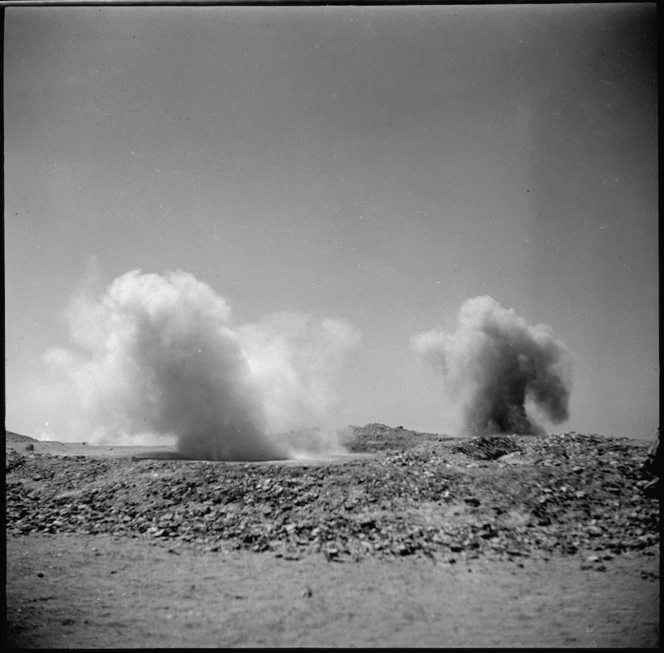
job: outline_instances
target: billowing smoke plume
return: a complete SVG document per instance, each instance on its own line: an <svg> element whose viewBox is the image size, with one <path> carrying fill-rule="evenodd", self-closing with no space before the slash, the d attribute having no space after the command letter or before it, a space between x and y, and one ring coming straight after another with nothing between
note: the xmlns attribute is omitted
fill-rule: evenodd
<svg viewBox="0 0 664 653"><path fill-rule="evenodd" d="M359 332L346 322L330 319L317 320L308 314L292 312L278 312L265 317L261 322L242 326L238 330L238 335L250 369L253 381L262 398L269 431L278 433L280 439L293 454L302 453L335 452L343 450L338 438L344 436L329 428L319 428L325 425L325 417L338 400L334 385L340 374L347 352L359 343ZM302 430L302 425L319 427Z"/></svg>
<svg viewBox="0 0 664 653"><path fill-rule="evenodd" d="M44 357L56 380L55 392L69 410L58 438L120 444L176 444L178 451L185 457L219 460L249 460L285 458L298 453L339 448L335 431L317 430L312 442L278 434L286 428L296 429L322 419L336 398L332 385L346 352L359 342L359 333L347 323L335 320L317 321L304 314L277 313L258 324L232 327L228 303L208 286L181 270L163 276L132 271L116 279L100 298L88 288L77 295L66 313L71 337L78 350L52 349Z"/></svg>
<svg viewBox="0 0 664 653"><path fill-rule="evenodd" d="M557 423L567 420L571 383L572 356L565 344L555 338L551 329L545 325L530 326L511 309L506 309L488 295L466 300L459 311L457 329L452 335L436 330L416 334L411 340L412 349L443 376L450 395L462 404L462 430L467 434L511 433L516 434L540 434L546 431L525 411L528 402L547 420Z"/></svg>

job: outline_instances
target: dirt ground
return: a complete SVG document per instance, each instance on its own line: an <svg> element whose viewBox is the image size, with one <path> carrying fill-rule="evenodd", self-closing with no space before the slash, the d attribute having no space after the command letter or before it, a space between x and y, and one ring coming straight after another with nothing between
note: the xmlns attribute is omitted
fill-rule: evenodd
<svg viewBox="0 0 664 653"><path fill-rule="evenodd" d="M79 442L37 441L31 438L14 434L8 434L5 447L6 453L17 452L22 454L26 453L26 447L32 447L32 451L37 454L68 457L82 456L103 459L116 458L166 460L183 460L180 455L175 452L174 448L166 446L123 446L91 445ZM359 459L373 455L362 453L345 453L341 454L330 454L315 456L310 456L305 459L294 459L263 462L259 461L251 464L290 465L319 465L340 464L353 459ZM230 461L224 464L235 464Z"/></svg>
<svg viewBox="0 0 664 653"><path fill-rule="evenodd" d="M399 646L450 647L659 647L659 547L638 553L628 552L588 569L578 557L553 556L547 561L525 558L505 562L482 558L453 562L412 557L388 560L371 558L357 562L328 561L318 552L291 561L272 552L202 551L161 542L106 535L34 534L8 536L6 558L7 644L15 648L233 647L322 646L385 647ZM168 456L166 451L123 447L91 447L79 444L34 443L35 452L107 457L134 455ZM27 440L11 445L20 450L26 446Z"/></svg>
<svg viewBox="0 0 664 653"><path fill-rule="evenodd" d="M608 560L606 572L580 570L578 560L566 558L515 563L476 560L455 564L406 559L391 562L373 559L351 564L328 562L320 555L293 561L276 558L272 554L169 551L167 546L134 540L59 535L10 538L7 543L7 598L8 638L10 646L35 648L74 647L108 648L129 647L343 646L542 647L657 647L659 642L659 556Z"/></svg>

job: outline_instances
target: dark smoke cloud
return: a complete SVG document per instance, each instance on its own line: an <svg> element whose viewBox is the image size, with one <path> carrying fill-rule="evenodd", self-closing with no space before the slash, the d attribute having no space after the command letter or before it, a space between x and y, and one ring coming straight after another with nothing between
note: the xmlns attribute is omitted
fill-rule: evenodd
<svg viewBox="0 0 664 653"><path fill-rule="evenodd" d="M54 377L53 392L61 401L62 414L53 416L51 428L56 438L114 444L175 444L180 453L189 458L224 460L280 459L308 452L309 442L277 433L285 427L312 426L312 420L322 420L336 398L331 386L347 351L359 342L359 333L347 323L336 320L317 321L304 314L276 314L258 324L232 327L228 303L208 286L181 270L163 276L132 271L116 279L99 298L87 287L74 298L66 314L75 349L52 349L44 357ZM315 452L340 449L335 431L319 429L310 445Z"/></svg>
<svg viewBox="0 0 664 653"><path fill-rule="evenodd" d="M554 423L561 423L569 418L568 406L570 395L573 356L564 343L556 339L551 329L545 325L531 326L512 309L506 309L488 295L466 300L460 309L456 331L450 334L437 330L419 333L411 338L411 348L442 376L451 395L460 403L462 411L462 430L468 434L510 433L519 434L538 434L546 432L527 412L526 406L530 401L544 418Z"/></svg>

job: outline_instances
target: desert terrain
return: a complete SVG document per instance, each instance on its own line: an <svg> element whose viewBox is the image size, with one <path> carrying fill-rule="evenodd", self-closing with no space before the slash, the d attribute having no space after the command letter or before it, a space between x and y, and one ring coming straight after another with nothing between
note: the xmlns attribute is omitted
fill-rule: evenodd
<svg viewBox="0 0 664 653"><path fill-rule="evenodd" d="M6 432L7 644L15 648L225 647L230 646L649 647L659 646L659 498L647 460L647 443L572 432L545 436L490 436L462 439L373 424L350 428L349 454L291 461L253 463L182 460L166 447L114 447L75 443L41 442Z"/></svg>

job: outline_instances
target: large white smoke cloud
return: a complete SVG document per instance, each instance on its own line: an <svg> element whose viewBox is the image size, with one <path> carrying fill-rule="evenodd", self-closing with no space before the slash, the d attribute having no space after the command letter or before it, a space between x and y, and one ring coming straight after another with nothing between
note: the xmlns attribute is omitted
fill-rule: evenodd
<svg viewBox="0 0 664 653"><path fill-rule="evenodd" d="M100 297L87 286L74 298L66 314L74 349L50 349L44 356L53 378L51 388L64 413L53 419L55 437L111 444L175 444L182 456L218 460L251 460L284 458L310 451L339 450L339 435L331 429L313 429L311 439L283 432L323 422L335 401L334 382L341 369L344 355L359 342L359 331L340 320L318 320L301 313L277 313L256 324L233 327L229 304L208 286L182 270L161 276L132 271L116 279Z"/></svg>
<svg viewBox="0 0 664 653"><path fill-rule="evenodd" d="M481 296L465 301L459 312L457 330L450 334L437 330L418 333L411 338L411 349L444 378L446 387L453 399L461 404L462 414L461 430L467 434L511 433L518 434L540 434L546 432L525 409L530 402L544 418L556 424L568 420L573 356L564 343L556 338L549 327L542 324L531 326L512 309L505 309L490 296Z"/></svg>
<svg viewBox="0 0 664 653"><path fill-rule="evenodd" d="M269 431L279 433L279 438L293 453L333 451L341 451L340 443L334 440L344 436L325 426L326 417L339 398L335 388L340 375L347 353L359 343L360 333L347 322L333 319L318 320L304 313L294 312L280 312L269 315L259 322L242 326L237 331L242 349L245 354L254 384L262 398ZM307 426L305 434L301 426Z"/></svg>

